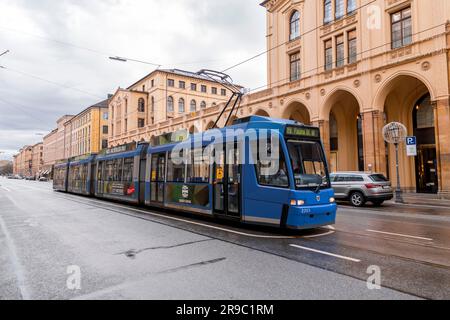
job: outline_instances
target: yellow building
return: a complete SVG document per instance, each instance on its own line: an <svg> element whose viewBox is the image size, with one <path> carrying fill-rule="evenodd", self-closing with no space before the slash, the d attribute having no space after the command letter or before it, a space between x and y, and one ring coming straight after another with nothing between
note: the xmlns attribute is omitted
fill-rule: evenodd
<svg viewBox="0 0 450 320"><path fill-rule="evenodd" d="M65 137L64 142L64 159L94 153L98 153L103 149L108 147L108 133L109 135L108 120L109 116L108 109L108 99L87 108L63 124L65 128L64 133Z"/></svg>
<svg viewBox="0 0 450 320"><path fill-rule="evenodd" d="M186 128L186 120L196 118L210 110L218 110L218 106L228 101L232 93L226 88L206 77L187 71L174 69L172 70L156 70L126 89L119 88L109 102L110 124L109 146L115 146L133 141L149 140L151 136L161 134L173 128L184 128L196 131L202 131L202 123L192 124Z"/></svg>

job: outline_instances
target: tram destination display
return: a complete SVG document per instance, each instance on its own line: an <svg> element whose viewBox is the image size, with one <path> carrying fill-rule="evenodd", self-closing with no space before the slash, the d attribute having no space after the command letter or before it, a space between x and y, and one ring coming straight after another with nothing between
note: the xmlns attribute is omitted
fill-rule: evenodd
<svg viewBox="0 0 450 320"><path fill-rule="evenodd" d="M287 126L285 135L288 137L295 138L305 138L316 139L320 139L320 130L317 128L306 127L292 126Z"/></svg>

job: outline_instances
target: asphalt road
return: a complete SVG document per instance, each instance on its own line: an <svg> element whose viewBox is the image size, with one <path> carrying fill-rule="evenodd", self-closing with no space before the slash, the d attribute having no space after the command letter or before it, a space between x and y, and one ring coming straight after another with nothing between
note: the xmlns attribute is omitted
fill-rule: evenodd
<svg viewBox="0 0 450 320"><path fill-rule="evenodd" d="M389 204L382 208L354 209L348 206L340 206L337 224L331 227L295 233L281 233L275 229L249 227L169 212L169 213L54 192L49 183L0 179L0 299L264 299L450 299L450 208L443 206L400 206ZM374 270L381 271L381 289L369 290L366 282Z"/></svg>

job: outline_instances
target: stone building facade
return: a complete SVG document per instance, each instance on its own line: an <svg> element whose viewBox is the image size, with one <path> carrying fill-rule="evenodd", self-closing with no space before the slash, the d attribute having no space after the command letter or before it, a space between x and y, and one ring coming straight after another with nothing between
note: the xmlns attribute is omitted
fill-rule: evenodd
<svg viewBox="0 0 450 320"><path fill-rule="evenodd" d="M429 1L411 0L269 0L262 3L267 12L268 89L248 96L246 106L265 116L291 119L320 126L332 171L345 171L370 170L386 174L395 182L395 155L393 146L386 145L383 139L382 130L385 124L394 121L402 122L408 128L408 135L418 137L418 157L407 157L405 145L401 145L400 160L401 186L405 191L416 192L450 194L450 136L449 91L450 2L446 0L432 0L432 7Z"/></svg>
<svg viewBox="0 0 450 320"><path fill-rule="evenodd" d="M213 113L220 109L219 105L222 105L228 101L232 93L226 88L206 77L187 71L174 69L172 70L156 70L126 89L119 88L110 100L109 106L110 120L109 125L110 129L109 146L115 146L134 141L149 140L153 136L184 128L193 132L203 131L210 123L203 123L206 114Z"/></svg>

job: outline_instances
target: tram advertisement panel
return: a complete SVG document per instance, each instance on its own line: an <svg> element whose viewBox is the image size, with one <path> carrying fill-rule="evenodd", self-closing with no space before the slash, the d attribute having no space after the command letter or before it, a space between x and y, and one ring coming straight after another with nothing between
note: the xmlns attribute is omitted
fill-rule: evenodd
<svg viewBox="0 0 450 320"><path fill-rule="evenodd" d="M167 184L167 200L169 203L173 203L177 204L198 206L205 207L209 207L210 203L209 185L191 185L171 184Z"/></svg>

